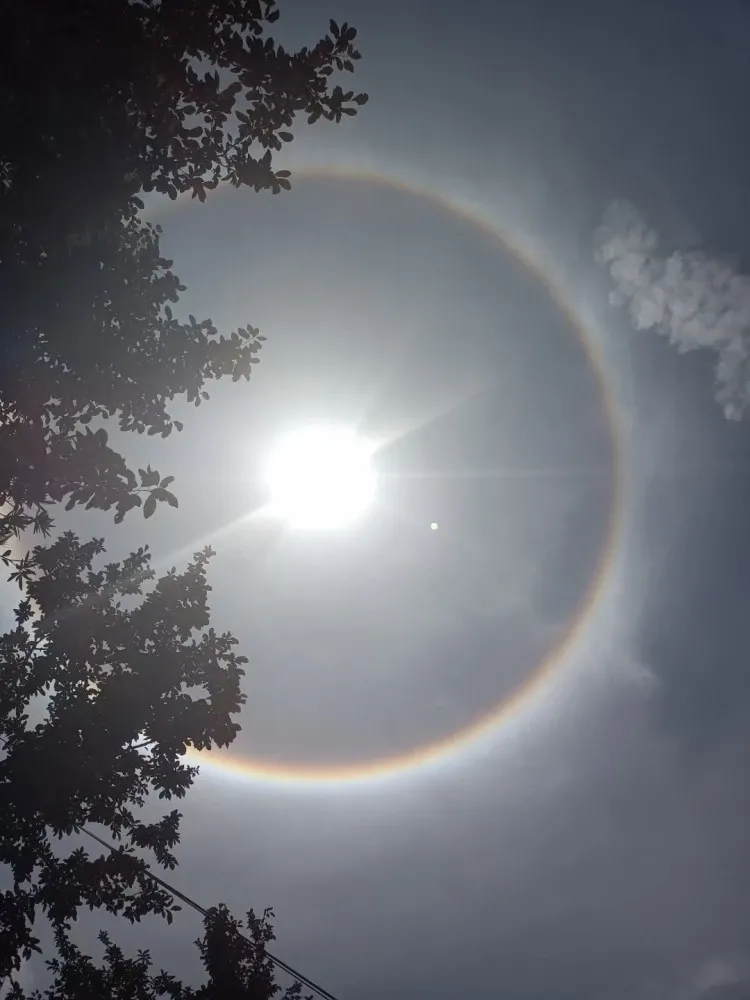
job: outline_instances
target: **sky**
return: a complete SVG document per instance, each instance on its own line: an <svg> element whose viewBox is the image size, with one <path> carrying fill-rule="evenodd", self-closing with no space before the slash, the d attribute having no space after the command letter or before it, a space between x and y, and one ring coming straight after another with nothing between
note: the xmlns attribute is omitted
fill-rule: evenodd
<svg viewBox="0 0 750 1000"><path fill-rule="evenodd" d="M300 131L290 153L294 190L278 197L225 192L205 202L151 206L187 291L182 306L226 329L251 322L269 337L250 385L217 386L176 440L122 441L126 455L174 476L181 507L114 528L92 511L68 522L82 531L107 534L112 555L148 540L166 567L209 540L216 547L211 600L216 625L235 631L251 664L233 772L208 763L186 803L176 883L203 903L276 910L277 953L344 1000L519 997L588 1000L740 1000L750 996L750 790L747 779L750 711L748 557L750 314L746 109L750 8L739 0L615 4L415 0L285 0L279 30L290 43L307 44L333 17L356 25L363 57L356 83L371 99L354 122ZM312 535L284 531L250 514L264 501L259 469L274 440L290 428L321 420L352 426L378 441L379 493L373 511L348 531ZM149 926L149 943L161 962L190 977L197 920L184 913L172 929Z"/></svg>

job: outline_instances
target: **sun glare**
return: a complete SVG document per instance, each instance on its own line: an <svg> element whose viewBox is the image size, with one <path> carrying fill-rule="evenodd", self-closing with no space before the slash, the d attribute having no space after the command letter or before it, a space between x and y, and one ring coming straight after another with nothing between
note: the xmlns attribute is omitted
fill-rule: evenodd
<svg viewBox="0 0 750 1000"><path fill-rule="evenodd" d="M268 464L266 478L270 493L269 512L285 520L291 527L309 529L332 529L345 527L359 518L371 504L375 493L376 478L372 463L373 448L372 443L345 429L328 427L313 427L298 431L282 440L272 454Z"/></svg>

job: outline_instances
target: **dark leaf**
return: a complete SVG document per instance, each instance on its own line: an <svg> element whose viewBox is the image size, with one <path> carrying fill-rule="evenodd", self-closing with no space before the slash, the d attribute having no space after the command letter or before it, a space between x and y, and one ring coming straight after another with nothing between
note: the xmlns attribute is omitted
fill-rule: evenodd
<svg viewBox="0 0 750 1000"><path fill-rule="evenodd" d="M146 500L143 506L143 510L144 518L149 519L155 511L157 501L155 496L152 493Z"/></svg>

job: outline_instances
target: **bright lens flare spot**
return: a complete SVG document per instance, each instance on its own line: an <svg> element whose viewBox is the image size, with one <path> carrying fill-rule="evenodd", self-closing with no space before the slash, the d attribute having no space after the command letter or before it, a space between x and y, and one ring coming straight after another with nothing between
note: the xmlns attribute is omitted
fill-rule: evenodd
<svg viewBox="0 0 750 1000"><path fill-rule="evenodd" d="M283 439L273 453L268 464L266 480L270 491L269 512L285 520L291 527L316 530L343 528L357 520L371 504L375 495L376 478L372 463L373 444L347 429L316 427L301 430Z"/></svg>

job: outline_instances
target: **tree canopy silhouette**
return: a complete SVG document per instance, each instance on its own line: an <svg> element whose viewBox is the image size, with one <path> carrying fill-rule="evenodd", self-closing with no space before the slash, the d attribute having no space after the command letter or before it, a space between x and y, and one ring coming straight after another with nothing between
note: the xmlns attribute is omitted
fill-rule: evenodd
<svg viewBox="0 0 750 1000"><path fill-rule="evenodd" d="M270 1000L283 991L275 980L273 966L267 954L267 946L275 937L270 923L273 913L267 909L260 918L249 910L245 924L232 917L226 907L221 905L208 911L205 917L203 935L195 942L206 974L205 982L197 987L187 986L174 976L162 970L155 974L150 951L143 949L133 958L128 958L105 931L98 934L103 952L103 963L98 965L63 933L57 934L58 955L47 963L53 980L49 988L31 993L32 1000L181 1000ZM302 991L299 982L284 989L283 1000L299 1000ZM29 994L15 982L8 993L8 1000L27 1000Z"/></svg>
<svg viewBox="0 0 750 1000"><path fill-rule="evenodd" d="M41 913L52 923L60 953L55 996L156 996L161 981L150 979L144 958L132 965L106 942L106 966L96 971L66 936L81 907L102 908L135 921L148 912L170 917L176 907L170 894L148 879L136 851L150 853L159 865L173 867L181 815L175 810L148 822L141 811L148 797L181 798L196 775L180 758L187 747L227 746L236 736L244 658L235 653L236 640L209 627L207 550L157 581L145 546L118 563L104 563L104 539L83 542L69 531L55 537L53 515L58 504L112 511L116 522L138 507L149 518L159 503L177 507L172 478L150 468L134 470L111 445L106 424L114 420L122 431L165 436L183 427L169 412L174 399L201 404L212 379L248 380L264 338L251 325L220 335L210 319L179 319L172 310L184 287L160 249L160 228L142 217L144 192L204 199L222 184L277 193L290 187L289 171L275 169L274 154L292 140L295 124L350 117L367 99L334 82L358 60L353 27L335 24L312 46L289 52L268 34L279 13L275 0L31 0L3 10L4 57L0 65L0 270L0 558L22 591L13 626L0 640L0 863L11 883L0 895L0 981L38 947L32 924ZM93 858L82 847L69 851L66 836L91 823L101 824L121 845L117 853ZM206 924L205 957L232 921L221 909ZM238 995L249 953L243 953L222 996ZM215 968L204 993L164 991L164 995L210 997ZM270 991L246 980L247 995L270 997ZM113 985L140 976L140 992ZM32 533L52 541L31 547ZM251 922L261 941L266 926Z"/></svg>
<svg viewBox="0 0 750 1000"><path fill-rule="evenodd" d="M178 425L170 416L168 403L180 396L199 406L209 379L248 379L263 339L251 325L221 336L209 319L180 322L170 309L184 288L159 249L159 228L140 217L142 191L203 198L222 183L277 192L290 186L288 170L274 170L273 155L292 139L295 119L339 121L367 99L330 82L335 71L350 71L358 57L354 28L331 21L330 32L312 47L289 53L266 33L279 14L275 0L54 0L29 0L4 12L4 57L0 66L0 208L0 292L4 315L0 352L0 496L18 507L12 527L46 524L41 507L62 500L124 514L148 497L169 503L158 482L141 482L109 445L106 432L85 433L96 418L116 418L123 430L167 436Z"/></svg>

